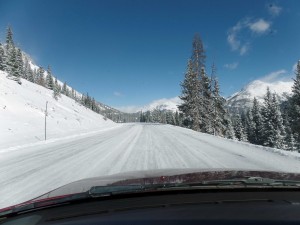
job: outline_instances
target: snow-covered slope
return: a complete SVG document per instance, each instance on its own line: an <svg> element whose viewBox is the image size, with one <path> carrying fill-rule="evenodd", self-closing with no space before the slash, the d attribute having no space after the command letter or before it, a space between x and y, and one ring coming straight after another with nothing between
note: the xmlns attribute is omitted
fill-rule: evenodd
<svg viewBox="0 0 300 225"><path fill-rule="evenodd" d="M177 106L181 104L181 101L179 97L175 97L173 98L168 98L170 99L165 98L153 101L147 105L143 106L140 110L137 111L143 111L143 112L147 111L151 111L155 109L164 110L170 110L174 112L178 111L178 107Z"/></svg>
<svg viewBox="0 0 300 225"><path fill-rule="evenodd" d="M22 79L22 85L20 85L16 82L6 78L6 73L0 70L0 148L8 147L28 143L44 140L44 131L45 109L46 103L48 100L47 133L47 138L55 138L67 136L95 130L109 128L117 125L109 120L104 120L103 116L96 113L75 102L74 100L63 95L56 101L52 96L52 91L43 87Z"/></svg>
<svg viewBox="0 0 300 225"><path fill-rule="evenodd" d="M253 98L255 97L257 98L259 102L263 102L263 98L266 92L268 86L270 88L271 92L275 92L277 94L279 101L281 101L286 100L287 96L288 96L292 93L291 88L294 82L290 81L280 81L268 82L260 80L255 80L250 83L243 88L238 92L234 94L227 99L227 106L232 109L245 109L252 106Z"/></svg>

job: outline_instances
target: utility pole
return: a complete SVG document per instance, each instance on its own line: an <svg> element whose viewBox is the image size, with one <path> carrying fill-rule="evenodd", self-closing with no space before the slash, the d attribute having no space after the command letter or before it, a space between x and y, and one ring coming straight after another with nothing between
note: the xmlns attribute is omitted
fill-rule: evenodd
<svg viewBox="0 0 300 225"><path fill-rule="evenodd" d="M48 101L46 101L46 105L45 116L45 141L46 139L46 124L47 120L46 122L47 114L47 107Z"/></svg>

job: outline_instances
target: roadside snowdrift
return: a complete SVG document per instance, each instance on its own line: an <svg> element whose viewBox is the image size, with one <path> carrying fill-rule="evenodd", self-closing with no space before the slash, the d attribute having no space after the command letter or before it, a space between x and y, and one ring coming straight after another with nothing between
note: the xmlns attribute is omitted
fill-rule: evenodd
<svg viewBox="0 0 300 225"><path fill-rule="evenodd" d="M44 131L45 113L46 101L48 101L47 132L47 139L65 137L71 135L105 129L118 125L113 122L105 119L100 115L75 102L74 100L63 95L57 101L51 96L53 91L22 79L22 86L16 82L6 78L6 73L0 70L0 149L44 140Z"/></svg>

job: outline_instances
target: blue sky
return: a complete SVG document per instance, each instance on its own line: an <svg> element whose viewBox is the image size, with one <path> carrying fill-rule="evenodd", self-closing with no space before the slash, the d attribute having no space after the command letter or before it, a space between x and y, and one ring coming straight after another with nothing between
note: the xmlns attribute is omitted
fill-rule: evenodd
<svg viewBox="0 0 300 225"><path fill-rule="evenodd" d="M222 95L227 96L237 91L244 85L253 80L277 71L286 70L279 76L291 78L292 74L292 67L300 57L300 1L295 0L269 1L224 0L194 1L184 0L180 1L170 0L118 0L42 0L0 0L0 41L4 42L7 25L11 25L13 29L15 42L34 59L37 64L46 67L51 64L53 72L60 80L65 81L80 92L87 92L98 100L109 105L117 107L126 106L139 106L161 98L171 98L179 95L181 89L179 84L183 79L187 61L191 54L191 45L194 34L198 32L203 40L207 56L206 68L209 72L212 62L215 62L221 86Z"/></svg>

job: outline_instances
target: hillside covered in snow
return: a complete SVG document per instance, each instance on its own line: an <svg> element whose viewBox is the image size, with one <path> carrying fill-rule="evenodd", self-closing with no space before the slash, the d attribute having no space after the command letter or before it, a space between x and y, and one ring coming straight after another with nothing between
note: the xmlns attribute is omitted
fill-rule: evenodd
<svg viewBox="0 0 300 225"><path fill-rule="evenodd" d="M12 80L6 78L7 74L0 70L0 119L1 123L0 130L0 149L7 147L44 140L45 118L45 114L46 102L48 102L47 131L47 138L57 138L89 132L101 129L107 129L117 125L109 119L105 119L102 115L96 113L63 94L56 101L53 97L53 91L46 88L30 82L21 78L22 85Z"/></svg>

